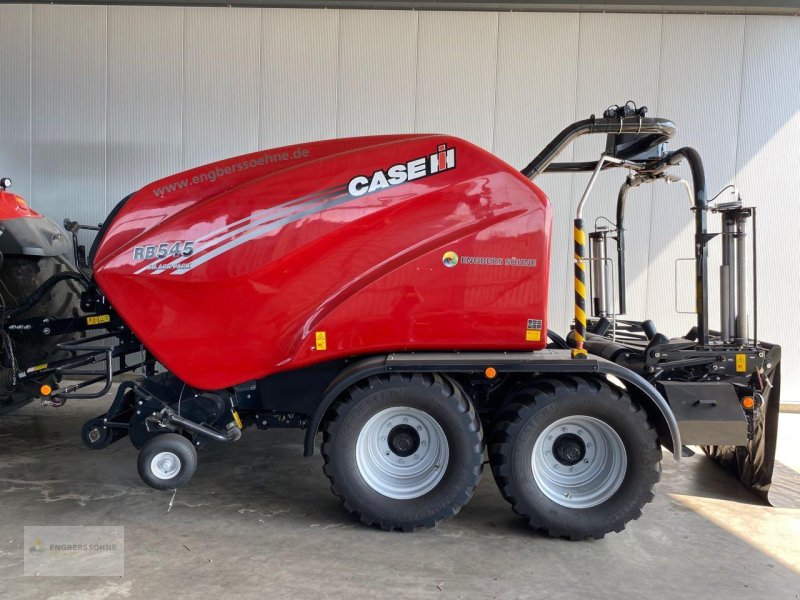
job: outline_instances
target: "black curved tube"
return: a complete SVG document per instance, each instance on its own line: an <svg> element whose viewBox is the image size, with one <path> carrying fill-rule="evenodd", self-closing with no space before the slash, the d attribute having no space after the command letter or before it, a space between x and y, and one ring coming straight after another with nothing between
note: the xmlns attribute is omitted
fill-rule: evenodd
<svg viewBox="0 0 800 600"><path fill-rule="evenodd" d="M532 180L545 171L550 164L564 149L568 145L581 136L587 134L616 134L620 133L639 134L645 136L625 152L626 156L617 157L623 159L639 153L646 149L667 141L673 136L676 130L675 124L666 119L633 117L620 119L610 119L602 118L598 119L593 117L573 123L560 132L520 173Z"/></svg>
<svg viewBox="0 0 800 600"><path fill-rule="evenodd" d="M617 204L616 215L617 237L617 261L619 312L622 316L626 314L626 281L625 258L624 216L628 191L632 187L630 178L628 177L619 190Z"/></svg>
<svg viewBox="0 0 800 600"><path fill-rule="evenodd" d="M691 170L695 205L695 273L696 303L698 335L698 343L702 346L709 345L709 314L708 271L708 247L707 218L708 203L705 174L702 160L698 152L690 147L685 147L676 151L672 156L684 157L687 161Z"/></svg>
<svg viewBox="0 0 800 600"><path fill-rule="evenodd" d="M697 329L697 337L699 345L704 346L709 344L709 331L708 318L709 306L708 283L708 247L707 216L708 204L705 173L701 157L695 149L690 147L684 147L666 155L647 168L645 173L648 178L654 177L675 166L685 159L689 165L691 173L694 199L695 233L695 274ZM628 190L642 182L641 180L628 178L619 191L616 214L616 221L619 232L618 243L618 260L620 312L625 313L624 215Z"/></svg>
<svg viewBox="0 0 800 600"><path fill-rule="evenodd" d="M551 341L554 345L561 349L570 349L570 346L564 338L552 330L548 329L547 332L547 336Z"/></svg>

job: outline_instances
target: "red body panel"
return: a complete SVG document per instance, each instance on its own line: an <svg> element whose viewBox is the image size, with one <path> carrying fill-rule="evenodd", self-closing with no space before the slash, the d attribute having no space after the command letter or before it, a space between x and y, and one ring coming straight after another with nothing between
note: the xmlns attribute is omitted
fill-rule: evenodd
<svg viewBox="0 0 800 600"><path fill-rule="evenodd" d="M151 184L134 194L113 218L98 247L94 265L97 284L126 323L165 367L190 385L202 389L219 389L278 372L338 358L384 352L418 350L538 350L546 344L546 315L550 241L550 205L542 192L510 166L466 141L437 134L356 138L312 143L255 153L204 166Z"/></svg>
<svg viewBox="0 0 800 600"><path fill-rule="evenodd" d="M19 196L10 192L0 190L0 220L6 220L24 217L35 218L42 218L42 215L31 209L24 200Z"/></svg>

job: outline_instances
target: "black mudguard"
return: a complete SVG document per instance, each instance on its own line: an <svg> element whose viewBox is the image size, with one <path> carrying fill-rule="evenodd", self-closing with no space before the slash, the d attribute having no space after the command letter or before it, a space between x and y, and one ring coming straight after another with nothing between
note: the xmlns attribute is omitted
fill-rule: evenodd
<svg viewBox="0 0 800 600"><path fill-rule="evenodd" d="M71 249L70 241L63 229L51 220L45 217L35 217L10 219L0 222L0 252L4 256L15 255L49 257L56 256L66 256Z"/></svg>

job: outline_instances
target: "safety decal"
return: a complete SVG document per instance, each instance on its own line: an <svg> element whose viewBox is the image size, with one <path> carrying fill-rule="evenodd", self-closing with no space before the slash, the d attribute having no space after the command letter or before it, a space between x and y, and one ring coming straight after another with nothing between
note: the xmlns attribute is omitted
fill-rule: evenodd
<svg viewBox="0 0 800 600"><path fill-rule="evenodd" d="M326 331L319 331L315 333L315 349L319 351L325 351L327 348Z"/></svg>
<svg viewBox="0 0 800 600"><path fill-rule="evenodd" d="M541 340L541 331L537 330L530 330L526 330L525 341L533 341L537 342Z"/></svg>
<svg viewBox="0 0 800 600"><path fill-rule="evenodd" d="M95 316L91 316L87 317L86 322L87 320L87 325L96 325L104 323L107 323L111 321L110 315L97 315Z"/></svg>
<svg viewBox="0 0 800 600"><path fill-rule="evenodd" d="M525 337L526 341L533 341L537 342L541 340L541 336L543 325L543 321L540 319L528 319L526 326L526 335Z"/></svg>

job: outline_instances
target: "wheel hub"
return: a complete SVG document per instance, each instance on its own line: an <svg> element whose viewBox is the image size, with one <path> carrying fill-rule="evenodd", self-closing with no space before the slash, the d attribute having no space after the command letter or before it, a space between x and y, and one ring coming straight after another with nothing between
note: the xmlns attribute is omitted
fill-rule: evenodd
<svg viewBox="0 0 800 600"><path fill-rule="evenodd" d="M553 444L553 454L557 461L563 465L568 466L572 466L583 460L586 454L586 446L580 436L571 433L567 433L559 436Z"/></svg>
<svg viewBox="0 0 800 600"><path fill-rule="evenodd" d="M366 484L376 492L393 499L413 499L428 493L440 482L445 473L449 457L449 448L446 435L437 421L429 414L421 410L409 407L392 407L379 412L369 419L359 433L356 442L356 461L359 472Z"/></svg>
<svg viewBox="0 0 800 600"><path fill-rule="evenodd" d="M164 480L171 479L177 475L181 469L181 460L177 455L171 452L160 452L154 456L151 462L151 472L158 478Z"/></svg>
<svg viewBox="0 0 800 600"><path fill-rule="evenodd" d="M531 459L533 479L544 495L554 502L564 507L580 509L596 506L608 500L621 487L627 468L627 453L621 438L610 425L599 419L583 415L575 415L559 419L547 427L535 441Z"/></svg>
<svg viewBox="0 0 800 600"><path fill-rule="evenodd" d="M101 437L101 433L100 428L95 426L89 431L88 436L89 441L94 444L99 441Z"/></svg>
<svg viewBox="0 0 800 600"><path fill-rule="evenodd" d="M415 428L405 424L394 426L387 436L388 445L391 451L398 456L405 457L412 455L419 449L420 443L420 437Z"/></svg>

